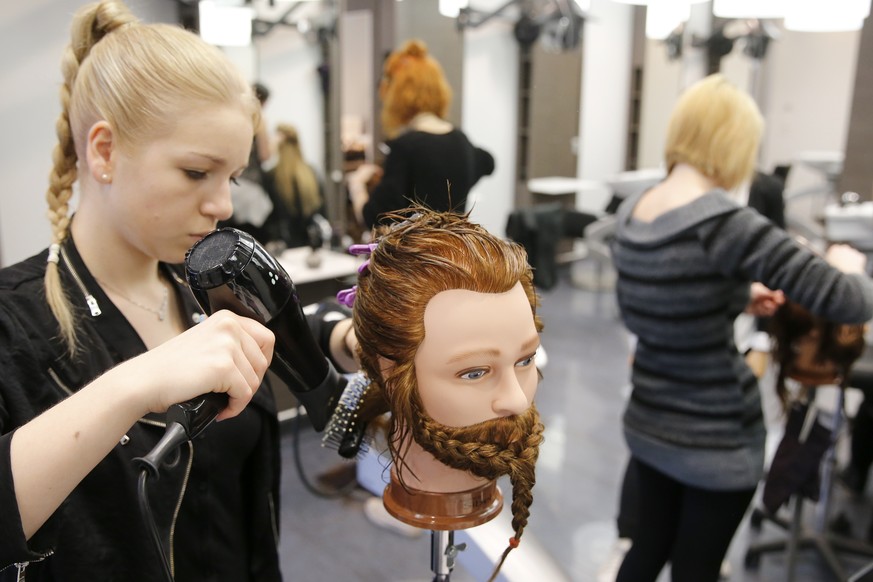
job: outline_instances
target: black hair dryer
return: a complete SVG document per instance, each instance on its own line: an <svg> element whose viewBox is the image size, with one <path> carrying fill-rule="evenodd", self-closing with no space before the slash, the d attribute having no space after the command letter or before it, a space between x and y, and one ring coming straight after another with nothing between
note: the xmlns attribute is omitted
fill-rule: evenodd
<svg viewBox="0 0 873 582"><path fill-rule="evenodd" d="M209 315L223 308L258 321L274 332L276 340L273 359L270 367L289 388L305 409L315 431L323 431L347 383L320 350L307 324L294 283L276 259L271 255L249 234L234 228L227 227L211 232L189 249L185 259L186 276L192 291L203 310Z"/></svg>

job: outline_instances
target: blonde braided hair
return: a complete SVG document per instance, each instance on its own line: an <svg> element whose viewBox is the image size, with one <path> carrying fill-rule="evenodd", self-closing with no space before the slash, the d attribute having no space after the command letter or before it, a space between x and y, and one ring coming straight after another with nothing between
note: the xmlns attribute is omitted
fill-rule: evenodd
<svg viewBox="0 0 873 582"><path fill-rule="evenodd" d="M77 346L74 322L71 306L61 284L57 255L59 247L66 239L70 227L69 202L73 193L73 185L78 175L77 165L78 157L70 120L70 113L73 90L83 61L89 54L92 47L106 35L123 26L135 22L135 18L124 5L113 2L86 5L77 13L71 26L71 42L63 54L61 68L64 81L60 89L61 111L55 125L58 142L53 151L53 167L49 176L49 187L46 193L48 208L47 214L52 228L52 247L45 275L45 285L47 301L60 326L61 332L71 354L75 354Z"/></svg>
<svg viewBox="0 0 873 582"><path fill-rule="evenodd" d="M132 147L171 129L178 117L199 104L237 104L251 113L255 128L260 114L259 105L248 82L222 52L190 32L169 24L142 24L119 0L102 0L82 7L75 15L71 28L71 41L63 55L61 66L64 81L60 91L61 112L56 123L58 142L53 151L53 163L46 198L52 235L45 280L47 302L60 327L62 337L71 355L77 353L77 335L72 306L62 287L58 263L59 249L69 235L71 221L69 203L85 157L88 132L97 121L105 120L112 128L114 146Z"/></svg>

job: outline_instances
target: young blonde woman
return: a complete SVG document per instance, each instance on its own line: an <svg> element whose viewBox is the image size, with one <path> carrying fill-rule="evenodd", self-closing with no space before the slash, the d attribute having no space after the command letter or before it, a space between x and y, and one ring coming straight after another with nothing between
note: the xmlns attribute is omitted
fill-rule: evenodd
<svg viewBox="0 0 873 582"><path fill-rule="evenodd" d="M673 581L713 582L718 579L720 564L763 474L765 429L757 380L734 343L733 320L746 308L765 316L787 297L823 317L840 322L863 322L873 316L873 286L864 272L865 256L845 246L832 246L825 260L813 255L763 216L731 199L726 193L752 176L764 122L753 100L716 74L693 85L680 98L671 117L665 151L668 175L662 183L625 201L618 211L614 258L618 274L617 295L624 323L637 338L631 377L633 389L624 417L624 435L638 469L639 511L632 545L618 573L619 582L654 582L666 562L670 562Z"/></svg>
<svg viewBox="0 0 873 582"><path fill-rule="evenodd" d="M231 397L229 406L200 437L181 446L175 463L149 484L149 501L175 580L281 580L276 546L279 466L276 411L270 389L260 383L272 356L273 334L256 323L222 311L204 320L178 269L187 249L232 213L229 185L246 168L259 109L250 87L220 51L176 26L139 23L122 3L108 0L82 7L73 19L71 43L63 57L62 112L56 124L58 139L47 197L54 240L46 251L0 272L0 511L0 579L155 581L166 577L138 503L135 458L146 455L163 435L167 406L207 391L226 391ZM342 348L336 337L349 322L324 325L317 331L325 350ZM68 207L75 183L81 196L74 216Z"/></svg>

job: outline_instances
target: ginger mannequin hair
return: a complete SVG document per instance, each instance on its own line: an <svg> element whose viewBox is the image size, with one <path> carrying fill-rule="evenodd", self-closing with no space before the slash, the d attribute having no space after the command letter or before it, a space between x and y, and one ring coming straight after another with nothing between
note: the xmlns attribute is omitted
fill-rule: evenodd
<svg viewBox="0 0 873 582"><path fill-rule="evenodd" d="M361 419L375 421L386 412L392 412L383 428L386 432L389 450L398 477L403 484L404 452L400 447L411 438L444 464L489 479L509 474L512 484L512 526L515 533L494 572L495 577L510 550L516 546L527 523L535 478L533 468L542 438L542 425L532 404L527 413L449 431L428 417L417 390L415 355L424 338L424 313L429 301L440 292L457 289L486 293L505 293L520 282L527 297L537 331L543 327L536 314L537 298L524 247L494 236L462 215L435 212L415 207L394 214L391 218L397 221L383 230L358 281L353 310L361 366L372 382L359 411Z"/></svg>
<svg viewBox="0 0 873 582"><path fill-rule="evenodd" d="M71 217L69 203L77 177L84 172L86 141L90 128L101 119L109 122L119 148L133 148L172 129L175 120L199 104L238 106L251 113L256 128L260 113L259 105L248 82L219 49L206 43L196 35L173 25L140 23L124 4L116 0L106 0L82 7L71 25L71 41L62 58L63 83L60 90L62 111L56 122L57 143L46 197L52 230L52 245L61 245L68 236ZM58 263L49 260L45 277L47 301L60 326L61 334L71 354L77 351L76 327L71 306L61 285Z"/></svg>

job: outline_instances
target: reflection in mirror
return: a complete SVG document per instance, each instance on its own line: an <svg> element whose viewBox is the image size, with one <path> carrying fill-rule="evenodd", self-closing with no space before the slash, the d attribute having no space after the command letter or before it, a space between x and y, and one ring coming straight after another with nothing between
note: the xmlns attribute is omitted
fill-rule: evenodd
<svg viewBox="0 0 873 582"><path fill-rule="evenodd" d="M278 1L272 0L248 0L247 4L252 12L251 43L243 46L221 46L252 82L263 83L271 94L263 109L264 121L272 146L272 156L264 165L267 170L275 165L277 146L281 138L277 129L281 124L296 127L301 151L306 161L314 168L323 187L328 218L334 223L338 215L336 197L336 181L331 178L330 169L336 156L333 152L333 100L338 93L335 80L330 75L331 63L335 61L337 16L341 0ZM197 27L196 11L191 15L192 4L181 3L180 8L182 22L193 28Z"/></svg>
<svg viewBox="0 0 873 582"><path fill-rule="evenodd" d="M440 15L438 0L420 0L416 2L400 2L384 0L347 0L340 18L340 63L342 92L340 117L341 121L340 140L343 159L343 170L353 181L366 182L367 186L350 186L351 191L364 195L376 186L379 171L373 168L383 166L387 151L385 129L382 124L382 103L379 93L385 60L390 53L407 40L418 39L425 43L428 55L438 62L454 95L460 95L461 84L462 36L455 27L454 20ZM352 237L359 239L367 229L367 224L355 214L350 204L346 209L346 223ZM460 128L460 101L453 97L445 119L455 128ZM364 178L366 172L372 175Z"/></svg>

